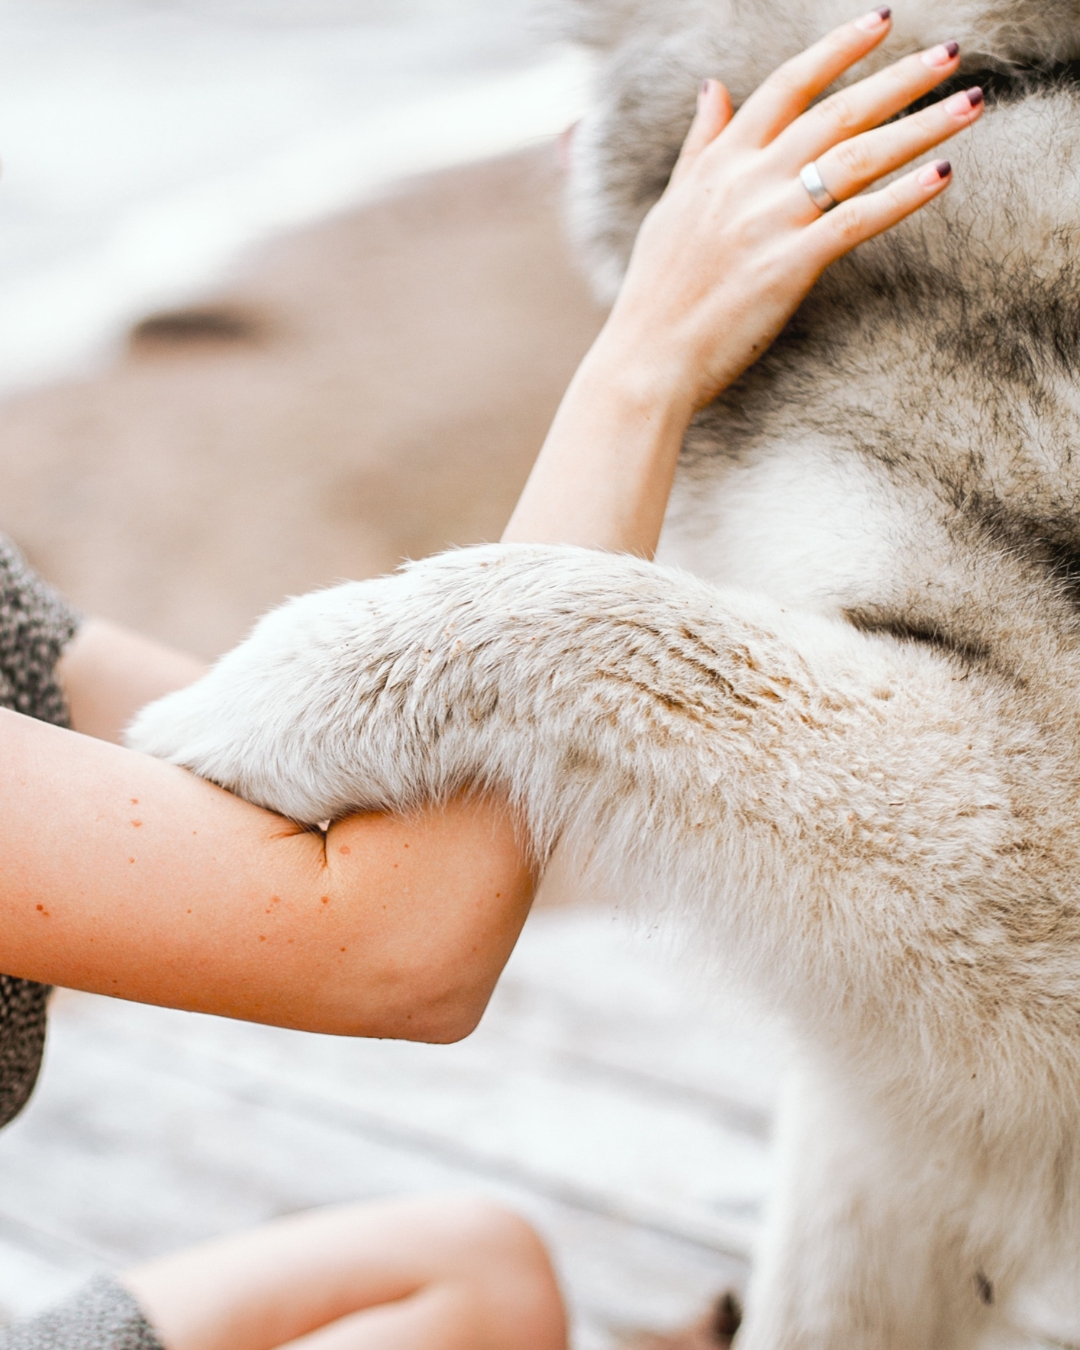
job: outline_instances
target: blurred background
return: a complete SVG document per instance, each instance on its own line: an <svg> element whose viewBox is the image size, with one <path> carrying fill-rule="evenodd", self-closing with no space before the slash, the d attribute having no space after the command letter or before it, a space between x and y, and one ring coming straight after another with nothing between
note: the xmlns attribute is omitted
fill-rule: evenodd
<svg viewBox="0 0 1080 1350"><path fill-rule="evenodd" d="M0 525L80 607L210 658L230 647L269 604L322 583L373 575L442 547L498 538L570 374L602 322L561 230L558 135L587 106L590 70L584 54L552 42L524 0L0 0ZM618 1346L643 1329L679 1325L742 1275L769 1173L767 1137L779 1062L772 1034L659 959L651 934L628 934L614 914L590 908L564 882L533 917L479 1033L456 1048L336 1041L59 993L44 1077L29 1111L0 1137L0 1303L8 1316L32 1311L95 1271L312 1204L425 1188L481 1189L523 1208L552 1241L574 1306L578 1350Z"/></svg>
<svg viewBox="0 0 1080 1350"><path fill-rule="evenodd" d="M82 606L209 657L234 644L257 613L287 594L338 578L368 575L447 544L497 537L564 384L600 321L566 255L557 224L558 175L550 137L574 119L587 94L587 66L579 54L547 44L519 0L1 0L0 5L0 130L5 168L0 200L0 493L4 526L19 537L34 561Z"/></svg>

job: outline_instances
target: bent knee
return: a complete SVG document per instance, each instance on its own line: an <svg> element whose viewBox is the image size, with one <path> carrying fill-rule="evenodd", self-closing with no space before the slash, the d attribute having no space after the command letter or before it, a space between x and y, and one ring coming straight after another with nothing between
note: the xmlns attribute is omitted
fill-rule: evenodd
<svg viewBox="0 0 1080 1350"><path fill-rule="evenodd" d="M533 1227L518 1213L495 1202L473 1196L448 1196L431 1202L439 1209L443 1222L453 1227L464 1241L477 1246L490 1247L520 1256L538 1253L546 1255L544 1245Z"/></svg>
<svg viewBox="0 0 1080 1350"><path fill-rule="evenodd" d="M550 1260L545 1245L536 1230L519 1214L499 1204L480 1197L448 1195L405 1201L413 1210L416 1219L429 1233L439 1235L443 1249L455 1264L467 1262L471 1269L476 1268L481 1257L487 1261L550 1269Z"/></svg>
<svg viewBox="0 0 1080 1350"><path fill-rule="evenodd" d="M492 1330L492 1343L538 1350L564 1350L567 1335L565 1310L558 1282L548 1250L539 1234L524 1217L494 1202L472 1197L448 1197L429 1201L431 1222L441 1230L452 1269L447 1270L447 1279L467 1285Z"/></svg>

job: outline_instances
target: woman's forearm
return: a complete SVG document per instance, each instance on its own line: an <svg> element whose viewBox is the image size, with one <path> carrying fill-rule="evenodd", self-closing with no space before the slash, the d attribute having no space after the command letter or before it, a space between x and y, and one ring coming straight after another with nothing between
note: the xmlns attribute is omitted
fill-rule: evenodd
<svg viewBox="0 0 1080 1350"><path fill-rule="evenodd" d="M196 659L105 620L91 618L85 621L57 664L56 674L68 704L73 728L85 734L121 744L123 730L135 713L149 702L195 681L206 671L205 665Z"/></svg>
<svg viewBox="0 0 1080 1350"><path fill-rule="evenodd" d="M643 366L616 326L609 323L579 368L563 400L503 537L506 542L567 543L652 557L656 548L682 441L692 413L692 401L681 395L675 382Z"/></svg>
<svg viewBox="0 0 1080 1350"><path fill-rule="evenodd" d="M324 1032L443 1041L466 1035L477 1022L527 913L535 882L509 814L497 804L472 798L408 819L353 815L322 835L300 829L170 765L14 714L0 711L0 855L5 883L0 900L0 966L6 973L141 1001Z"/></svg>

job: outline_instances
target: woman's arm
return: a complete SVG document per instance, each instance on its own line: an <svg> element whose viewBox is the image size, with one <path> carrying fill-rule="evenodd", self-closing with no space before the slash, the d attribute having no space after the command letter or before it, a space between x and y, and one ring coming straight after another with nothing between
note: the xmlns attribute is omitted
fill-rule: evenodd
<svg viewBox="0 0 1080 1350"><path fill-rule="evenodd" d="M99 619L88 619L63 652L55 673L63 690L75 731L120 744L125 727L143 705L196 681L207 669L202 663L182 653L134 633L118 625Z"/></svg>
<svg viewBox="0 0 1080 1350"><path fill-rule="evenodd" d="M885 7L842 27L776 71L733 116L728 92L717 81L705 81L690 131L668 188L641 226L622 288L608 321L572 382L503 537L506 541L568 543L653 556L683 439L693 413L711 401L767 349L827 265L923 206L947 187L951 172L944 162L911 172L876 193L862 190L973 123L982 112L981 90L957 95L886 126L880 125L957 71L960 56L954 43L913 55L805 110L828 85L881 41L890 27ZM803 165L815 160L829 192L843 204L823 216L798 177Z"/></svg>
<svg viewBox="0 0 1080 1350"><path fill-rule="evenodd" d="M362 814L333 825L326 836L308 832L170 765L9 712L0 711L0 852L5 880L0 899L0 968L6 973L120 997L322 1032L439 1041L456 1040L474 1028L526 917L535 881L506 808L483 799L463 800L404 819Z"/></svg>

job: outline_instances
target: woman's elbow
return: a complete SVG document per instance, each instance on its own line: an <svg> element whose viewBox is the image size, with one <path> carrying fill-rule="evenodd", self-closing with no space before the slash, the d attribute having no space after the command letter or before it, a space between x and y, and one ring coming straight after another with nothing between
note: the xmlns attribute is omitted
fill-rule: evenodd
<svg viewBox="0 0 1080 1350"><path fill-rule="evenodd" d="M515 943L527 909L523 909L510 925L504 924L478 941L476 933L463 934L459 941L449 943L417 964L400 984L393 1017L397 1031L383 1033L397 1038L443 1044L458 1042L471 1034L480 1023Z"/></svg>
<svg viewBox="0 0 1080 1350"><path fill-rule="evenodd" d="M302 1018L303 1030L341 1036L404 1040L440 1044L456 1043L470 1035L477 1027L489 1003L499 972L412 968L383 983L360 974L335 991L326 990L323 997L309 1003Z"/></svg>
<svg viewBox="0 0 1080 1350"><path fill-rule="evenodd" d="M406 1028L398 1038L436 1044L452 1044L467 1038L478 1027L491 996L489 991L484 997L462 998L450 1004L437 1003L425 1009L419 1018L404 1022Z"/></svg>
<svg viewBox="0 0 1080 1350"><path fill-rule="evenodd" d="M340 916L339 924L320 937L319 966L332 974L332 987L319 990L333 1025L321 1028L343 1034L448 1043L467 1037L478 1024L529 912L538 877L520 838L520 831L503 804L469 797L403 820L391 817L354 817L332 828L332 842L316 861L333 860L333 878L319 872L318 887L335 885L326 912Z"/></svg>

